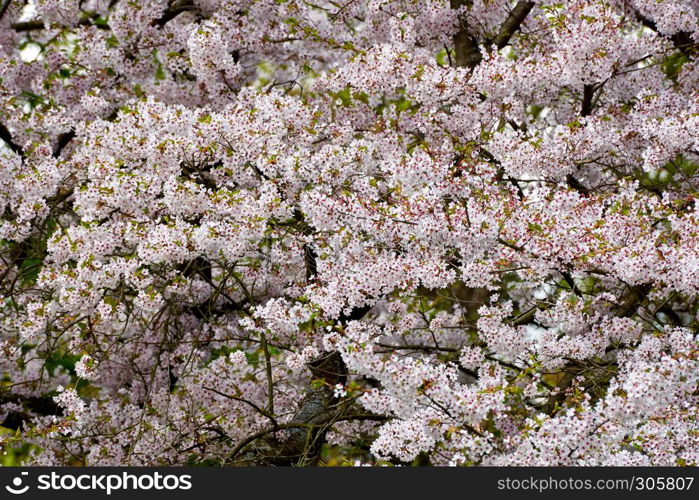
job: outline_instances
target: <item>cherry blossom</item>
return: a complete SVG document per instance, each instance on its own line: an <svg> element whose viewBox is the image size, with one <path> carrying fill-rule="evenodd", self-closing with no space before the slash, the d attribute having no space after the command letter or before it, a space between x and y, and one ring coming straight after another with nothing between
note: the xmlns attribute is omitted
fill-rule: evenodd
<svg viewBox="0 0 699 500"><path fill-rule="evenodd" d="M4 448L14 447L27 465L312 465L331 459L345 465L699 465L699 311L699 63L699 2L692 0L380 0L160 0L151 2L14 0L0 3L0 360L4 383L0 398Z"/></svg>

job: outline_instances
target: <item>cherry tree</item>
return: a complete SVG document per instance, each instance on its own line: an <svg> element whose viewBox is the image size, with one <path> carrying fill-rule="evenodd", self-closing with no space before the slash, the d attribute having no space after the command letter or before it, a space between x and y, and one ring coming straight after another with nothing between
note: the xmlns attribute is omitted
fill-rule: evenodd
<svg viewBox="0 0 699 500"><path fill-rule="evenodd" d="M0 5L0 288L1 446L29 464L132 465L188 464L699 465L699 203L699 0L1 0Z"/></svg>

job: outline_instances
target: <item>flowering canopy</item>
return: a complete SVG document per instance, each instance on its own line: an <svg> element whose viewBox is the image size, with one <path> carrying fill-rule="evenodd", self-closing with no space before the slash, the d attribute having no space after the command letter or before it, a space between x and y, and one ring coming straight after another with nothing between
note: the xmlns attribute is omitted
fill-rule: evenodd
<svg viewBox="0 0 699 500"><path fill-rule="evenodd" d="M521 465L699 465L699 353L695 337L699 321L699 0L143 0L0 0L0 350L0 417L4 450L23 450L25 463L102 465L379 463Z"/></svg>

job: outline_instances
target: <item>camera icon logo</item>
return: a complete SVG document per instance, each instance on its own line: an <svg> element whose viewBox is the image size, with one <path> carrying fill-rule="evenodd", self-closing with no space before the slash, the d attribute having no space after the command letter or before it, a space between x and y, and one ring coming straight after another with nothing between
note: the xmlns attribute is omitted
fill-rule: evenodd
<svg viewBox="0 0 699 500"><path fill-rule="evenodd" d="M23 482L23 478L21 476L27 476L29 472L21 472L21 475L12 479L12 486L6 485L5 487L7 491L13 494L22 494L29 490L29 485L22 486Z"/></svg>

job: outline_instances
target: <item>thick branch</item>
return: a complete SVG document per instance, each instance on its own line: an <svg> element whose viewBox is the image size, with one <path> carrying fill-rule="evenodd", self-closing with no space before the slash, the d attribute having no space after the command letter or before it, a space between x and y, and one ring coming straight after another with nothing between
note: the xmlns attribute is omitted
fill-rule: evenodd
<svg viewBox="0 0 699 500"><path fill-rule="evenodd" d="M296 413L289 424L300 425L289 430L288 435L274 461L278 465L289 465L301 460L305 463L313 463L319 455L321 446L325 439L325 434L334 421L341 417L343 409L334 395L333 386L339 383L344 385L347 375L347 369L339 352L334 351L308 364L315 381L300 404Z"/></svg>
<svg viewBox="0 0 699 500"><path fill-rule="evenodd" d="M595 92L595 85L591 84L586 84L583 88L583 94L580 114L583 118L592 115ZM572 174L568 174L566 177L566 181L569 187L581 193L586 195L590 193L590 189L583 184Z"/></svg>
<svg viewBox="0 0 699 500"><path fill-rule="evenodd" d="M47 396L37 397L32 396L28 397L10 393L0 394L0 404L11 403L23 405L31 414L20 411L9 411L1 425L6 428L15 430L20 428L22 424L28 421L32 418L32 414L45 415L63 415L63 410L52 398Z"/></svg>
<svg viewBox="0 0 699 500"><path fill-rule="evenodd" d="M45 21L41 19L36 19L28 21L12 23L11 28L17 32L23 32L40 30L45 28ZM94 16L93 16L83 18L78 21L78 25L83 26L94 26L100 29L110 30L109 26L106 24L93 24Z"/></svg>
<svg viewBox="0 0 699 500"><path fill-rule="evenodd" d="M566 175L566 181L569 187L579 192L579 193L587 195L592 191L583 184L574 176L571 174Z"/></svg>
<svg viewBox="0 0 699 500"><path fill-rule="evenodd" d="M586 84L583 88L583 96L581 108L581 116L586 117L591 115L593 106L594 90L595 90L594 85Z"/></svg>
<svg viewBox="0 0 699 500"><path fill-rule="evenodd" d="M690 47L694 45L694 42L692 38L691 33L682 31L669 36L676 48L686 53ZM656 22L644 16L643 14L636 10L634 12L637 19L644 26L658 33L659 33Z"/></svg>
<svg viewBox="0 0 699 500"><path fill-rule="evenodd" d="M501 27L497 35L493 41L493 44L499 49L505 48L513 34L518 30L534 6L534 2L520 0L514 7Z"/></svg>
<svg viewBox="0 0 699 500"><path fill-rule="evenodd" d="M466 21L462 16L459 20L459 28L453 38L455 50L455 58L457 66L462 67L474 68L480 64L482 57L478 44L478 40L469 33ZM450 0L450 4L452 8L456 9L464 5L471 5L472 0Z"/></svg>
<svg viewBox="0 0 699 500"><path fill-rule="evenodd" d="M4 124L0 123L0 138L7 144L10 149L20 156L24 156L24 152L21 146L15 143L9 130L5 126Z"/></svg>
<svg viewBox="0 0 699 500"><path fill-rule="evenodd" d="M2 4L2 6L0 6L0 20L1 20L8 8L11 3L12 0L4 0Z"/></svg>
<svg viewBox="0 0 699 500"><path fill-rule="evenodd" d="M194 4L192 0L174 0L163 13L160 18L154 19L150 25L154 26L162 27L181 13L195 8ZM15 23L11 24L11 28L18 32L24 32L45 29L45 22L42 18L28 21ZM109 25L105 23L95 24L94 21L96 14L81 18L78 22L79 25L88 26L94 26L100 29L110 30Z"/></svg>
<svg viewBox="0 0 699 500"><path fill-rule="evenodd" d="M453 38L456 56L456 65L462 67L474 68L479 65L482 60L482 56L479 47L477 38L473 36L469 33L466 20L463 17L459 19L459 28ZM512 36L520 27L534 6L534 2L520 0L512 10L500 28L496 37L491 41L500 50L508 44ZM471 6L472 0L450 0L450 4L452 8L457 9L465 5Z"/></svg>
<svg viewBox="0 0 699 500"><path fill-rule="evenodd" d="M152 24L157 26L162 27L181 13L190 10L194 9L194 4L192 0L174 0L165 11L161 17L153 22Z"/></svg>
<svg viewBox="0 0 699 500"><path fill-rule="evenodd" d="M59 157L61 153L76 135L74 130L71 129L69 132L63 133L58 137L57 144L53 152L53 156L57 158Z"/></svg>

